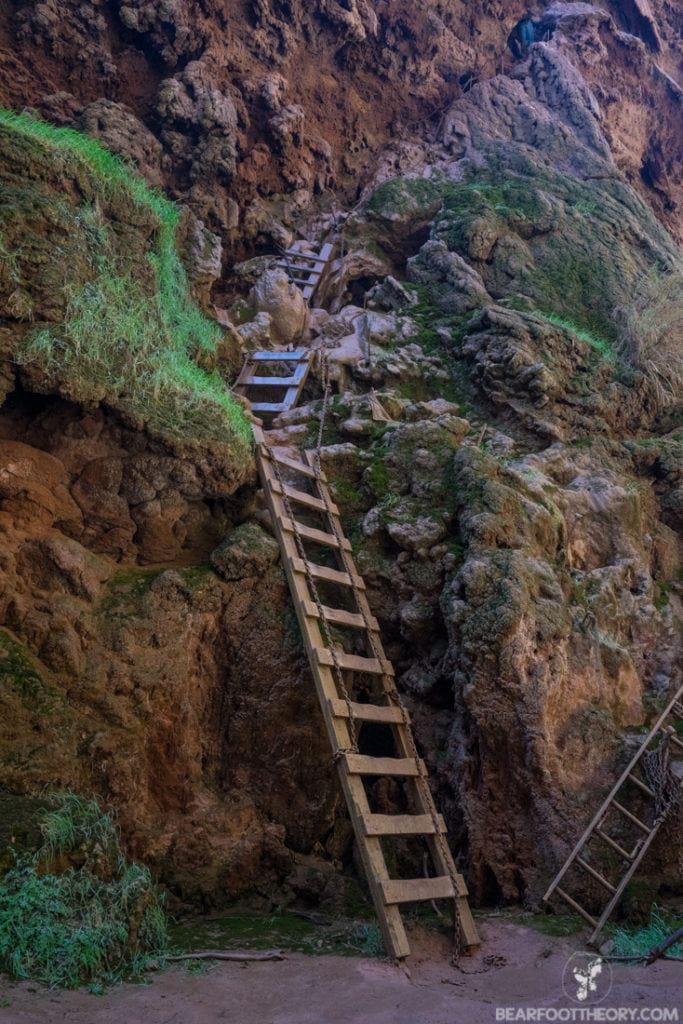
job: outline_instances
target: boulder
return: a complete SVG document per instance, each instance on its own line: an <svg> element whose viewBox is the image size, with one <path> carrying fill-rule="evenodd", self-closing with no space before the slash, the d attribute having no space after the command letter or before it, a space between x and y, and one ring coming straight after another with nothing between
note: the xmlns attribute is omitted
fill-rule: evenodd
<svg viewBox="0 0 683 1024"><path fill-rule="evenodd" d="M274 269L264 272L256 283L250 297L252 303L258 311L268 313L271 317L271 329L274 340L286 344L299 340L306 332L308 325L308 306L299 288L290 282L284 270Z"/></svg>
<svg viewBox="0 0 683 1024"><path fill-rule="evenodd" d="M236 528L220 546L212 552L210 559L211 565L221 578L229 582L262 575L268 567L276 562L279 556L279 548L277 542L255 523L244 523Z"/></svg>
<svg viewBox="0 0 683 1024"><path fill-rule="evenodd" d="M480 274L469 265L459 254L449 251L444 241L430 240L423 245L418 254L407 261L407 276L413 283L431 286L430 294L436 306L446 313L461 314L477 308L488 302L490 298Z"/></svg>

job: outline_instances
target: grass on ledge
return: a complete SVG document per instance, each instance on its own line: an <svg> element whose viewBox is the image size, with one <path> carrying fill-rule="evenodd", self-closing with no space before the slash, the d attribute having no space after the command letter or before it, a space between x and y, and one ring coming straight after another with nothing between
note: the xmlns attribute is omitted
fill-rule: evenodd
<svg viewBox="0 0 683 1024"><path fill-rule="evenodd" d="M186 274L176 248L175 236L180 216L177 207L138 176L134 168L91 138L71 129L56 127L22 113L0 110L0 129L16 133L54 152L54 158L88 173L95 198L107 202L122 198L147 209L158 225L148 255L157 286L150 295L125 266L113 258L108 240L110 231L96 203L73 213L87 238L89 254L96 273L93 280L67 291L67 314L63 324L51 326L31 335L19 357L24 362L36 361L51 380L65 384L71 398L84 401L105 401L146 420L152 428L183 440L212 440L229 444L238 463L248 458L252 438L249 424L219 376L201 369L195 359L213 356L221 336L220 328L203 315L190 296Z"/></svg>
<svg viewBox="0 0 683 1024"><path fill-rule="evenodd" d="M615 361L615 352L609 341L592 332L582 329L569 320L555 314L535 309L532 314L542 318L556 326L566 329L588 345L604 359L611 362Z"/></svg>

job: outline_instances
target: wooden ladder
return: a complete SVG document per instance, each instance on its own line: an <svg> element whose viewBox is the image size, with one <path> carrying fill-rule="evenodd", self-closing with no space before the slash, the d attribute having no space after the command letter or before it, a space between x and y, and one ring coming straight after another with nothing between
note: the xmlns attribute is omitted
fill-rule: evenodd
<svg viewBox="0 0 683 1024"><path fill-rule="evenodd" d="M313 352L301 349L292 351L255 351L247 354L241 371L233 388L234 392L246 397L248 392L265 393L270 400L250 400L251 409L255 415L273 417L294 407L298 401L310 370Z"/></svg>
<svg viewBox="0 0 683 1024"><path fill-rule="evenodd" d="M669 814L657 812L656 799L657 795L643 776L643 758L654 742L668 741L670 748L683 752L683 741L677 733L677 727L683 720L683 685L670 701L617 781L577 843L562 868L552 882L544 896L546 903L555 894L582 916L593 928L589 942L594 943ZM608 902L598 917L592 915L559 884L574 865L595 881L609 896ZM590 862L591 851L588 845L594 842L617 854L624 867L619 879L610 880ZM610 834L608 821L619 821L635 830L633 847L628 851L621 840ZM647 800L654 808L649 825L634 810L633 804L636 797Z"/></svg>
<svg viewBox="0 0 683 1024"><path fill-rule="evenodd" d="M480 944L469 906L465 882L456 870L447 842L445 820L436 812L423 761L417 756L408 714L400 703L394 682L394 671L383 650L377 621L370 611L364 584L351 557L351 546L342 529L338 509L331 499L326 479L310 452L300 460L268 446L263 431L254 425L259 474L268 503L329 738L382 933L386 951L392 958L402 959L411 953L399 907L408 902L450 899L459 947L470 951ZM393 836L422 836L427 844L436 876L405 880L390 877L382 839ZM391 814L373 813L364 780L385 777L404 781L409 813ZM389 747L381 746L381 754L362 753L356 740L367 730L388 730ZM352 654L338 642L340 632L345 630ZM354 692L354 682L361 680L367 681ZM393 740L393 756L387 755Z"/></svg>
<svg viewBox="0 0 683 1024"><path fill-rule="evenodd" d="M333 249L333 244L327 243L322 245L319 254L314 256L292 249L286 250L282 257L276 262L276 266L283 269L287 272L289 280L300 288L306 300L310 302L313 297L332 255Z"/></svg>

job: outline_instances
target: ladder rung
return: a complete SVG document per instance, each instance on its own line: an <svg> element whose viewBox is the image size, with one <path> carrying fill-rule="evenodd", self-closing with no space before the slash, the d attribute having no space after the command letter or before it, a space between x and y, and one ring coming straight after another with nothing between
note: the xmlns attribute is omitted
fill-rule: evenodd
<svg viewBox="0 0 683 1024"><path fill-rule="evenodd" d="M683 741L675 734L671 733L669 736L669 741L683 751Z"/></svg>
<svg viewBox="0 0 683 1024"><path fill-rule="evenodd" d="M365 585L363 579L359 576L351 577L348 573L310 562L309 561L308 566L312 576L323 581L347 587L354 587L361 591L365 591ZM297 558L291 559L291 564L294 571L301 574L306 574L306 567L303 559Z"/></svg>
<svg viewBox="0 0 683 1024"><path fill-rule="evenodd" d="M597 920L591 915L566 892L558 886L554 891L567 903L595 928L597 925Z"/></svg>
<svg viewBox="0 0 683 1024"><path fill-rule="evenodd" d="M410 719L406 711L406 720L399 706L384 706L351 702L351 708L354 718L360 721L376 722L386 724L409 724ZM343 718L349 718L348 704L342 699L329 699L329 706L334 717Z"/></svg>
<svg viewBox="0 0 683 1024"><path fill-rule="evenodd" d="M600 828L596 828L594 834L598 835L603 841L613 849L624 859L630 862L633 858L632 854L628 853L622 846Z"/></svg>
<svg viewBox="0 0 683 1024"><path fill-rule="evenodd" d="M343 536L339 542L335 535L306 525L292 520L286 516L279 516L278 521L281 529L287 532L296 533L302 538L318 544L337 549L341 547L346 551L351 551L351 543Z"/></svg>
<svg viewBox="0 0 683 1024"><path fill-rule="evenodd" d="M248 376L240 382L241 386L262 387L290 387L298 383L301 380L294 375L288 377Z"/></svg>
<svg viewBox="0 0 683 1024"><path fill-rule="evenodd" d="M407 880L392 880L380 882L385 902L390 904L448 898L453 898L455 894L452 881L447 875L442 877Z"/></svg>
<svg viewBox="0 0 683 1024"><path fill-rule="evenodd" d="M413 815L395 815L372 814L363 816L363 823L366 836L401 835L433 835L437 832L431 814ZM447 834L445 822L442 816L437 816L439 834Z"/></svg>
<svg viewBox="0 0 683 1024"><path fill-rule="evenodd" d="M629 773L627 778L643 792L652 798L656 798L655 792L645 783L632 773Z"/></svg>
<svg viewBox="0 0 683 1024"><path fill-rule="evenodd" d="M315 479L319 476L314 469L302 462L287 457L287 456L276 454L270 449L262 449L265 458L269 458L281 465L310 479ZM320 478L323 482L327 481L325 475L321 470Z"/></svg>
<svg viewBox="0 0 683 1024"><path fill-rule="evenodd" d="M321 512L327 512L328 508L324 500L297 489L285 483L284 488L284 492L289 499L294 502ZM283 489L278 480L274 479L271 483L271 489L278 494L283 494ZM339 510L335 505L331 504L329 508L329 512L333 514L338 514Z"/></svg>
<svg viewBox="0 0 683 1024"><path fill-rule="evenodd" d="M286 411L286 405L282 402L278 403L250 402L252 412L268 413L272 413L274 414Z"/></svg>
<svg viewBox="0 0 683 1024"><path fill-rule="evenodd" d="M248 354L247 359L250 362L254 361L261 362L288 362L306 360L307 362L311 355L310 351L305 350L283 351L259 350Z"/></svg>
<svg viewBox="0 0 683 1024"><path fill-rule="evenodd" d="M375 675L394 675L393 667L389 661L348 654L335 648L336 663L341 669ZM333 667L335 662L332 651L326 648L314 648L319 665Z"/></svg>
<svg viewBox="0 0 683 1024"><path fill-rule="evenodd" d="M291 252L287 251L285 255L293 261L299 260L306 262L321 264L323 267L329 260L320 256L297 251ZM284 262L284 258L282 258L282 262Z"/></svg>
<svg viewBox="0 0 683 1024"><path fill-rule="evenodd" d="M351 628L366 629L366 623L362 614L349 612L345 610L333 608L323 605L322 604L323 616L326 621ZM304 609L306 616L314 618L320 618L318 608L315 602L306 600L304 603ZM378 631L378 621L369 615L369 625L371 630Z"/></svg>
<svg viewBox="0 0 683 1024"><path fill-rule="evenodd" d="M616 893L616 888L599 872L584 860L580 857L576 857L575 863L581 867L605 888L612 893Z"/></svg>
<svg viewBox="0 0 683 1024"><path fill-rule="evenodd" d="M414 758L406 758L374 757L369 755L355 754L345 754L345 762L349 773L355 775L388 776L403 777L407 778L420 776L421 772ZM421 760L419 764L424 773L424 764Z"/></svg>
<svg viewBox="0 0 683 1024"><path fill-rule="evenodd" d="M617 810L645 833L649 835L652 830L642 822L639 818L634 815L626 808L622 804L613 799L612 804Z"/></svg>

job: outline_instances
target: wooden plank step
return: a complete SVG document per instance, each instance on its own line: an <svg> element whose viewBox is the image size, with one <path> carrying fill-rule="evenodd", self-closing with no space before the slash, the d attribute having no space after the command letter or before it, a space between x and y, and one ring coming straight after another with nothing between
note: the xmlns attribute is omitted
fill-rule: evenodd
<svg viewBox="0 0 683 1024"><path fill-rule="evenodd" d="M404 717L400 708L395 706L386 706L360 703L351 701L351 708L354 720L399 725L404 724ZM349 718L349 709L344 699L330 699L328 703L334 717L343 718ZM408 715L406 725L411 721Z"/></svg>
<svg viewBox="0 0 683 1024"><path fill-rule="evenodd" d="M437 899L453 898L455 895L452 882L449 876L439 876L441 877L406 880L394 880L384 881L380 883L385 902L389 904L394 904L407 902L426 901Z"/></svg>
<svg viewBox="0 0 683 1024"><path fill-rule="evenodd" d="M243 386L256 387L268 387L289 388L299 383L301 379L301 375L292 375L288 377L264 376L248 376L241 382ZM306 370L305 366L300 369Z"/></svg>
<svg viewBox="0 0 683 1024"><path fill-rule="evenodd" d="M311 562L308 565L312 576L323 581L346 587L354 587L361 591L365 591L365 585L362 577L356 575L352 577L349 573L331 568ZM297 573L306 574L306 568L303 560L297 557L292 559L291 563L293 570Z"/></svg>
<svg viewBox="0 0 683 1024"><path fill-rule="evenodd" d="M599 827L595 829L595 834L599 837L625 860L630 862L633 858L632 854L626 851L621 845L605 832L602 828Z"/></svg>
<svg viewBox="0 0 683 1024"><path fill-rule="evenodd" d="M342 548L346 551L351 551L351 543L345 538L341 538L341 542L337 540L336 536L319 529L307 526L286 516L279 516L278 521L280 528L286 532L293 533L297 533L303 539L336 549Z"/></svg>
<svg viewBox="0 0 683 1024"><path fill-rule="evenodd" d="M393 815L371 814L363 816L363 823L366 835L371 836L406 835L432 835L437 834L431 814L413 815ZM447 830L443 816L437 815L439 834L446 834Z"/></svg>
<svg viewBox="0 0 683 1024"><path fill-rule="evenodd" d="M358 613L349 612L343 609L337 609L322 605L324 619L328 622L340 625L363 630L367 628L365 620L362 614ZM304 607L305 614L309 617L319 619L320 616L316 602L305 600ZM380 630L376 619L369 617L369 621L370 629L377 632Z"/></svg>
<svg viewBox="0 0 683 1024"><path fill-rule="evenodd" d="M302 462L283 455L274 453L272 449L264 448L262 453L264 458L271 459L281 465L309 479L317 479L317 472L311 467ZM321 470L320 479L324 481L327 479Z"/></svg>
<svg viewBox="0 0 683 1024"><path fill-rule="evenodd" d="M646 834L650 835L651 829L620 803L616 800L613 800L611 805Z"/></svg>
<svg viewBox="0 0 683 1024"><path fill-rule="evenodd" d="M612 894L616 892L615 886L610 882L598 871L582 858L577 856L576 863L596 880Z"/></svg>
<svg viewBox="0 0 683 1024"><path fill-rule="evenodd" d="M629 773L627 777L629 781L638 787L643 792L652 798L656 798L656 795L652 789L644 782L632 773Z"/></svg>
<svg viewBox="0 0 683 1024"><path fill-rule="evenodd" d="M578 913L589 923L594 927L596 927L597 923L596 919L594 918L564 890L557 886L554 891L570 906Z"/></svg>
<svg viewBox="0 0 683 1024"><path fill-rule="evenodd" d="M341 669L374 675L394 675L394 669L390 662L376 659L349 654L335 648L336 662ZM334 666L335 662L331 651L326 648L314 648L318 664L330 667Z"/></svg>
<svg viewBox="0 0 683 1024"><path fill-rule="evenodd" d="M249 353L246 358L248 362L254 361L261 362L288 362L304 360L308 361L311 355L310 350L303 350L283 351L261 350Z"/></svg>
<svg viewBox="0 0 683 1024"><path fill-rule="evenodd" d="M251 402L251 408L252 412L271 413L276 414L287 410L284 402L277 403Z"/></svg>
<svg viewBox="0 0 683 1024"><path fill-rule="evenodd" d="M314 264L320 264L323 266L328 262L328 258L318 255L309 254L304 252L294 251L293 252L288 250L286 253L287 260L285 260L283 256L279 262L286 263L288 260L292 262L299 260L303 262Z"/></svg>
<svg viewBox="0 0 683 1024"><path fill-rule="evenodd" d="M293 502L324 513L328 512L328 508L324 500L302 491L287 484L284 484L284 493ZM283 489L278 480L274 479L271 483L271 490L279 495L283 494ZM339 511L336 505L332 504L329 510L332 514L338 514Z"/></svg>
<svg viewBox="0 0 683 1024"><path fill-rule="evenodd" d="M410 778L418 777L421 773L414 758L401 758L375 757L367 755L349 753L345 755L345 763L350 774L355 775L386 776ZM421 766L424 772L424 763L420 761Z"/></svg>

